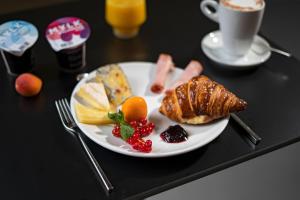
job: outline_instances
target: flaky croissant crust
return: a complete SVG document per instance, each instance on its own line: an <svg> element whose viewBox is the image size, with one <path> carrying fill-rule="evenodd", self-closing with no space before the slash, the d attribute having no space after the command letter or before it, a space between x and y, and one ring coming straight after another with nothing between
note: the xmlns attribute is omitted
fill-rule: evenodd
<svg viewBox="0 0 300 200"><path fill-rule="evenodd" d="M211 80L207 77L203 75L201 75L191 79L191 80L177 87L171 92L166 95L162 101L161 107L159 109L160 112L171 119L178 122L183 123L199 124L204 123L229 115L229 113L244 110L248 104L244 100L240 99L230 92L222 85L216 82Z"/></svg>

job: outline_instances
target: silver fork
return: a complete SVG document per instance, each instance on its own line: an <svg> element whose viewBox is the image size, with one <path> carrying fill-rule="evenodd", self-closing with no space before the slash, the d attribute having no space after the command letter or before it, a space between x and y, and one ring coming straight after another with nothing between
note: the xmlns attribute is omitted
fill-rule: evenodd
<svg viewBox="0 0 300 200"><path fill-rule="evenodd" d="M70 111L70 107L68 103L66 98L65 98L55 101L55 103L59 116L64 127L67 131L75 135L79 141L86 154L86 155L94 168L94 171L98 179L103 187L104 187L106 194L109 194L113 189L114 188L107 177L90 150L86 144L81 136L82 132L75 122L75 121Z"/></svg>

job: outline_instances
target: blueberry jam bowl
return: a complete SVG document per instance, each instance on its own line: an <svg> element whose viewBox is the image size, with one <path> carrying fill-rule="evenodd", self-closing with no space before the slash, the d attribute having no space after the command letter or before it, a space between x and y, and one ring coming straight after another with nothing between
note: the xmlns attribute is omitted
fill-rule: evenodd
<svg viewBox="0 0 300 200"><path fill-rule="evenodd" d="M32 24L28 22L21 20L13 20L4 23L0 25L0 49L1 57L7 70L8 74L15 76L25 72L31 71L34 66L34 60L33 47L36 42L38 38L38 32L36 27Z"/></svg>
<svg viewBox="0 0 300 200"><path fill-rule="evenodd" d="M46 38L51 46L55 53L61 70L67 72L76 72L82 70L86 65L86 42L90 35L90 28L87 22L79 18L75 17L64 17L51 22L48 26L46 30Z"/></svg>

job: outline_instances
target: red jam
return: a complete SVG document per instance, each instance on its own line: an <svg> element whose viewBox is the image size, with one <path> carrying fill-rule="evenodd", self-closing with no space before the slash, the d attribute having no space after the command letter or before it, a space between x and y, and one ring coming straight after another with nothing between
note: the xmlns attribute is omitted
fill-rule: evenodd
<svg viewBox="0 0 300 200"><path fill-rule="evenodd" d="M178 143L186 141L188 138L188 133L179 125L175 125L173 126L169 126L165 131L160 134L160 136L165 142L170 143Z"/></svg>

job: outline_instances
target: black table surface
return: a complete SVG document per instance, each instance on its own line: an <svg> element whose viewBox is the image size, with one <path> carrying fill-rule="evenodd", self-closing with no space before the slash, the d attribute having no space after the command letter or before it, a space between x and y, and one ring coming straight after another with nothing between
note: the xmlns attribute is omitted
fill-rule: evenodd
<svg viewBox="0 0 300 200"><path fill-rule="evenodd" d="M119 40L112 35L111 28L104 22L104 1L77 1L0 17L1 23L11 19L25 19L38 26L40 37L35 47L36 67L33 72L40 76L44 83L42 92L37 97L27 98L19 96L14 90L14 78L7 75L4 64L0 63L0 116L1 126L0 155L1 159L0 172L1 199L102 199L140 199L191 181L300 140L298 117L300 97L298 87L300 83L300 63L295 57L289 58L273 54L268 61L255 69L240 72L225 69L208 60L203 54L200 45L202 37L209 32L218 29L217 25L203 16L199 9L199 0L179 1L181 0L148 1L148 18L138 37L130 40ZM59 73L55 56L43 36L47 24L55 19L64 16L77 16L86 20L92 26L92 34L87 43L87 66L84 71L89 72L104 64L128 61L156 61L160 52L170 53L178 67L183 67L192 59L200 60L205 66L205 74L224 85L239 96L247 100L249 107L239 115L264 139L255 147L244 138L242 129L231 121L221 135L211 143L195 151L174 157L154 159L136 158L118 154L105 149L86 138L85 139L100 164L115 187L115 191L108 198L96 179L75 138L64 130L60 122L54 106L54 100L64 97L69 97L76 83L75 75Z"/></svg>

